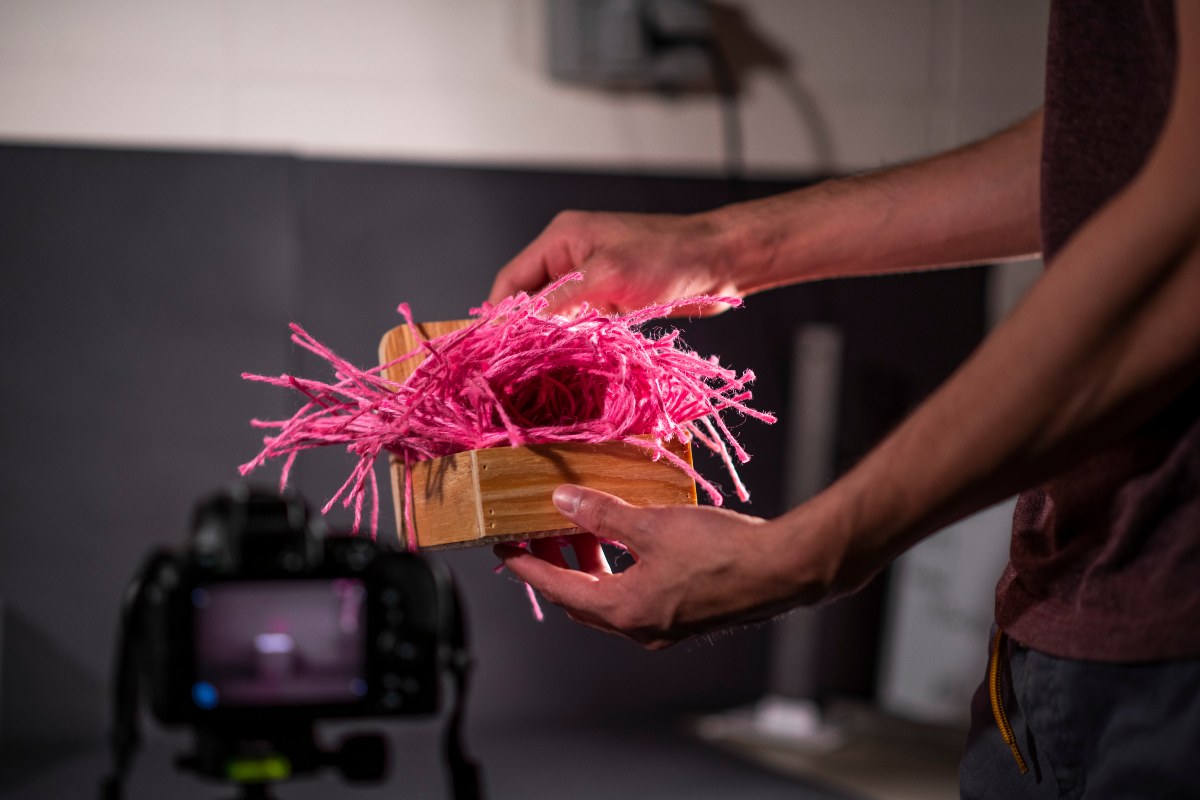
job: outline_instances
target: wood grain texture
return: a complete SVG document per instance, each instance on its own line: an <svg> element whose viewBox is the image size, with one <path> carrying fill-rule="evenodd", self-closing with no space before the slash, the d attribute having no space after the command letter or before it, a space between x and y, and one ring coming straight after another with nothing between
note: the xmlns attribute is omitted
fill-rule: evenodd
<svg viewBox="0 0 1200 800"><path fill-rule="evenodd" d="M379 348L380 364L387 364L411 351L417 346L418 340L409 326L405 324L396 327L387 332L381 340ZM464 319L460 320L436 321L416 324L424 339L432 339L468 326L473 320ZM403 383L424 360L426 356L421 353L407 360L390 366L384 372L385 377L398 383Z"/></svg>
<svg viewBox="0 0 1200 800"><path fill-rule="evenodd" d="M618 495L636 506L696 504L696 485L688 476L665 460L654 461L649 450L622 442L590 444L557 444L504 447L470 451L413 465L413 517L417 543L421 549L464 547L578 532L558 513L550 499L554 488L563 483L574 483ZM386 363L412 350L417 342L406 324L387 332L380 344L381 363ZM404 464L393 456L389 461L399 533L403 541ZM419 323L420 331L429 339L469 325L470 320ZM388 378L402 383L424 358L416 356L384 371ZM669 442L667 448L691 465L691 444Z"/></svg>

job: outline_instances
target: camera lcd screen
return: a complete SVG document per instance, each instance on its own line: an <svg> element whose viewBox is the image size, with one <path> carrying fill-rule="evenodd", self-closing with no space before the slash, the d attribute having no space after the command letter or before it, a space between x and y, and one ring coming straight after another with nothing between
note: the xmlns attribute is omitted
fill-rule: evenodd
<svg viewBox="0 0 1200 800"><path fill-rule="evenodd" d="M359 701L366 693L366 589L361 579L336 579L213 583L197 586L192 593L195 668L191 700L201 709L275 706L340 705Z"/></svg>

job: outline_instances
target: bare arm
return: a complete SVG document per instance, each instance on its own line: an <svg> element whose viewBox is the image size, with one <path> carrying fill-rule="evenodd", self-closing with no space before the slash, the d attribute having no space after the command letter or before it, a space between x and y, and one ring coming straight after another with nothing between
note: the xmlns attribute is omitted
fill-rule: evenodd
<svg viewBox="0 0 1200 800"><path fill-rule="evenodd" d="M840 180L690 216L567 212L558 215L544 232L499 272L491 291L493 302L518 290L533 290L571 270L581 269L586 277L554 299L560 311L586 300L597 306L623 310L693 294L745 295L774 286L831 277L873 274L1001 260L1039 252L1038 190L1041 120L1040 110L1008 130L975 144L906 166Z"/></svg>
<svg viewBox="0 0 1200 800"><path fill-rule="evenodd" d="M712 213L746 255L738 265L739 287L746 292L819 278L880 274L919 269L984 263L1035 255L1040 252L1039 189L1042 114L1040 109L1009 129L979 142L907 166L820 184L810 189L727 207Z"/></svg>
<svg viewBox="0 0 1200 800"><path fill-rule="evenodd" d="M1180 66L1171 112L1161 138L1138 177L1075 235L1014 315L994 332L969 361L892 435L831 488L777 520L762 521L709 509L634 509L604 494L563 489L560 508L580 525L631 545L641 560L622 575L602 576L558 570L534 558L501 550L509 566L581 620L656 647L729 622L757 619L798 603L811 603L857 588L899 552L953 520L1042 479L1124 435L1170 401L1200 375L1200 27L1200 4L1179 4Z"/></svg>
<svg viewBox="0 0 1200 800"><path fill-rule="evenodd" d="M1200 4L1180 4L1181 62L1172 109L1160 139L1138 176L1072 238L1018 309L934 396L865 460L814 503L789 514L790 525L818 518L842 527L850 556L839 582L854 586L873 571L866 563L890 557L949 522L1035 483L1128 434L1198 378L1200 363Z"/></svg>

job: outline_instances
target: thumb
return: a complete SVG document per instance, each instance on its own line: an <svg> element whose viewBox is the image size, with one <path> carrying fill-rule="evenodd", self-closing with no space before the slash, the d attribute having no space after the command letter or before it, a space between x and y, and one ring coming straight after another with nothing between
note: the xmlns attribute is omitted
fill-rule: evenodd
<svg viewBox="0 0 1200 800"><path fill-rule="evenodd" d="M558 487L551 498L560 513L578 527L602 537L631 546L640 541L647 511L636 507L613 495L571 484L565 484Z"/></svg>

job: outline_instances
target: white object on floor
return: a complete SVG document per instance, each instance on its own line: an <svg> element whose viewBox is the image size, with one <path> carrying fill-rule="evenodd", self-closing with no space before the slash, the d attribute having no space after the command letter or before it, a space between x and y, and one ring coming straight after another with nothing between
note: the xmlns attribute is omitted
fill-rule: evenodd
<svg viewBox="0 0 1200 800"><path fill-rule="evenodd" d="M966 733L961 728L921 723L889 715L868 706L845 702L833 705L823 714L810 704L779 698L768 698L755 706L700 718L693 727L696 734L711 745L743 757L771 771L808 781L814 781L868 800L954 800L959 797L957 767Z"/></svg>
<svg viewBox="0 0 1200 800"><path fill-rule="evenodd" d="M730 739L742 741L761 741L775 745L797 748L816 753L829 752L842 746L844 738L841 730L824 720L820 710L813 701L767 694L753 705L701 717L696 721L696 732L704 739L715 742Z"/></svg>

